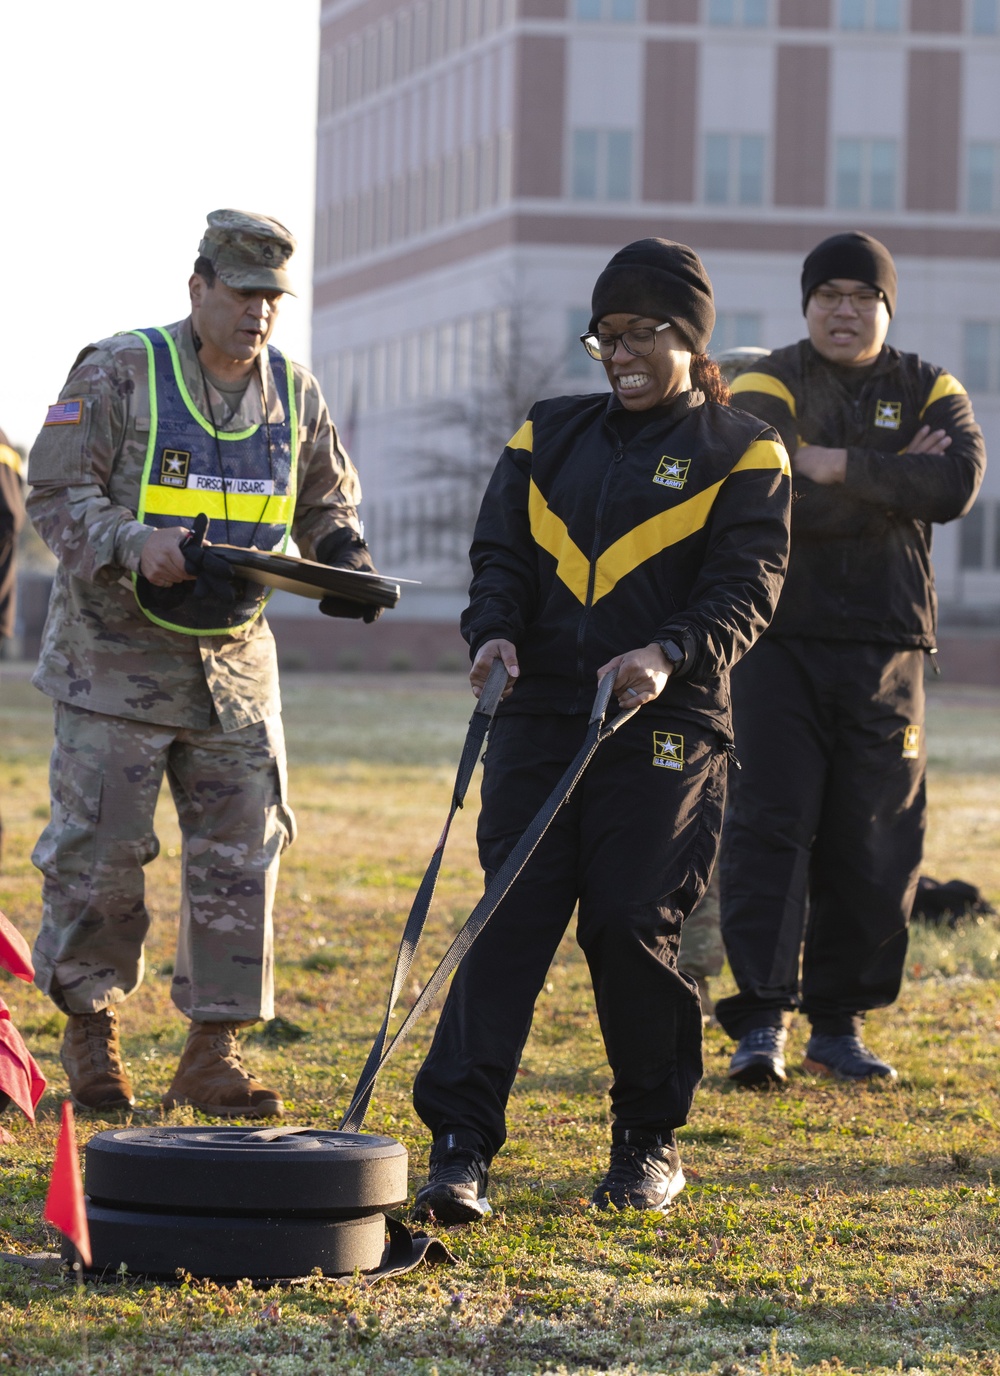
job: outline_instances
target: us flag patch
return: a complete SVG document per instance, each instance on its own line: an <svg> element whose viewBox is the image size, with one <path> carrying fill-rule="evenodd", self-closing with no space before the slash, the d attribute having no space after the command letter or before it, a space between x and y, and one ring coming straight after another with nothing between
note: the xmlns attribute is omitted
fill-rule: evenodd
<svg viewBox="0 0 1000 1376"><path fill-rule="evenodd" d="M48 409L43 425L79 424L82 418L83 404L82 398L54 403Z"/></svg>

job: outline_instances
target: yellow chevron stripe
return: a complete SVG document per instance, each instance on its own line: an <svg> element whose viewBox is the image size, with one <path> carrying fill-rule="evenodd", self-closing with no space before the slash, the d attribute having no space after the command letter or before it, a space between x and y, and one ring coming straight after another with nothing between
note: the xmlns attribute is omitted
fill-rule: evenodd
<svg viewBox="0 0 1000 1376"><path fill-rule="evenodd" d="M529 489L528 511L531 532L536 544L556 559L558 577L581 603L585 605L590 569L589 561L569 535L566 525L548 506L541 492L532 479Z"/></svg>
<svg viewBox="0 0 1000 1376"><path fill-rule="evenodd" d="M765 469L778 469L787 476L791 476L790 462L786 451L782 445L772 441L758 440L751 444L734 467L732 472Z"/></svg>
<svg viewBox="0 0 1000 1376"><path fill-rule="evenodd" d="M959 380L947 373L943 373L936 380L928 398L919 414L919 419L923 420L924 415L931 405L944 397L951 395L966 395L966 390Z"/></svg>
<svg viewBox="0 0 1000 1376"><path fill-rule="evenodd" d="M712 506L724 479L676 506L661 512L636 526L608 547L597 559L593 596L594 604L613 590L617 583L649 559L701 529L707 522ZM529 489L529 522L534 541L557 560L557 575L580 602L585 605L590 566L589 561L569 535L566 525L548 506L533 479ZM783 446L772 441L754 441L730 471L774 469L790 477L790 463Z"/></svg>
<svg viewBox="0 0 1000 1376"><path fill-rule="evenodd" d="M619 581L648 559L700 529L705 525L716 496L722 485L720 481L677 506L662 512L635 527L606 549L598 558L593 599L595 603L612 591Z"/></svg>
<svg viewBox="0 0 1000 1376"><path fill-rule="evenodd" d="M151 483L146 490L145 513L169 515L194 519L198 514L203 513L213 520L230 520L248 523L286 524L290 521L293 509L293 498L290 494L267 497L262 505L262 497L251 494L228 494L183 489L174 490Z"/></svg>
<svg viewBox="0 0 1000 1376"><path fill-rule="evenodd" d="M526 420L510 440L506 447L512 449L519 449L532 452L533 446L533 424L530 420Z"/></svg>
<svg viewBox="0 0 1000 1376"><path fill-rule="evenodd" d="M731 394L735 395L745 392L756 392L773 396L784 402L793 418L797 415L795 399L790 390L778 379L769 374L751 371L739 375L730 385Z"/></svg>
<svg viewBox="0 0 1000 1376"><path fill-rule="evenodd" d="M23 476L23 468L20 456L13 448L4 444L0 444L0 462L12 468L19 476Z"/></svg>
<svg viewBox="0 0 1000 1376"><path fill-rule="evenodd" d="M614 589L617 583L645 561L700 529L706 524L714 501L722 485L721 481L677 506L658 514L634 528L603 552L598 558L593 599L595 603ZM784 447L771 441L755 441L744 453L731 471L775 469L790 477L790 464Z"/></svg>

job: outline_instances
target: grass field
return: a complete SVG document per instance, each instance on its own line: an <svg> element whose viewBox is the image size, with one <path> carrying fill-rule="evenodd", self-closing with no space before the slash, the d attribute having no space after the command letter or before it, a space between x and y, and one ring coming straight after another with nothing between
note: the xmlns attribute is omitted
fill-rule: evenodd
<svg viewBox="0 0 1000 1376"><path fill-rule="evenodd" d="M331 1372L439 1376L467 1373L743 1373L916 1372L1000 1376L1000 1302L996 1268L1000 1214L1000 1030L996 994L1000 927L991 919L952 934L916 933L899 1005L869 1018L869 1041L900 1068L900 1084L885 1090L832 1086L795 1070L783 1093L736 1092L724 1079L730 1045L718 1029L706 1033L706 1076L681 1142L689 1184L669 1215L595 1215L585 1204L606 1160L608 1076L582 957L569 936L550 971L511 1104L509 1145L495 1163L492 1221L446 1234L459 1263L368 1288L316 1279L287 1288L119 1282L74 1291L57 1278L0 1262L0 1368L14 1372L299 1376ZM284 1090L290 1120L331 1127L339 1119L377 1023L404 914L442 823L471 699L460 676L387 680L302 676L285 680L286 718L300 837L285 859L278 901L278 1013L307 1035L285 1045L258 1033L248 1039L251 1064ZM1000 906L1000 692L932 686L930 707L931 809L925 873L973 880ZM46 816L50 705L20 679L0 680L0 800L6 832L0 906L28 937L37 927L39 880L28 855ZM63 1020L37 991L0 975L0 989L51 1084L35 1128L8 1112L15 1145L0 1148L0 1251L26 1252L58 1245L40 1218L65 1081L57 1056ZM157 817L163 853L147 870L153 924L146 983L124 1010L125 1043L139 1098L135 1121L154 1123L186 1030L168 999L178 892L176 825L168 803ZM472 799L458 821L416 976L424 980L480 891ZM367 1127L399 1137L410 1151L411 1181L422 1178L429 1143L409 1104L409 1085L432 1031L432 1014L379 1082ZM806 1033L793 1030L790 1065L797 1065ZM80 1139L108 1124L80 1121Z"/></svg>

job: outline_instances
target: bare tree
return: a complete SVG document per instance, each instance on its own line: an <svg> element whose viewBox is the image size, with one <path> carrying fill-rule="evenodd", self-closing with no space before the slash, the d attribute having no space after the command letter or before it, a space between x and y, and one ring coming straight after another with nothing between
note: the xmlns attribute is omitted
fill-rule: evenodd
<svg viewBox="0 0 1000 1376"><path fill-rule="evenodd" d="M482 495L503 448L524 421L535 400L553 393L565 370L565 353L546 349L538 342L540 331L532 326L532 316L524 305L516 304L508 312L508 327L501 339L494 339L483 357L473 360L473 386L460 396L426 401L417 412L417 423L424 439L409 453L419 475L453 494L434 517L467 548Z"/></svg>

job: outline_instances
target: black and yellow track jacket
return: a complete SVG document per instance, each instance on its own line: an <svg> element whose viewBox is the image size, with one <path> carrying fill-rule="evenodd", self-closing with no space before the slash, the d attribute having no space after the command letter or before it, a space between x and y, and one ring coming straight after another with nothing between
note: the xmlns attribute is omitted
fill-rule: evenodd
<svg viewBox="0 0 1000 1376"><path fill-rule="evenodd" d="M735 403L777 428L789 452L808 444L847 449L846 482L822 486L796 474L793 479L792 544L787 577L768 635L859 640L925 648L934 646L936 604L930 555L932 522L943 523L962 516L971 507L985 471L985 446L964 387L953 376L913 355L885 346L860 388L850 388L850 370L828 363L807 340L772 353L732 383ZM953 442L942 456L903 453L923 424L946 431Z"/></svg>
<svg viewBox="0 0 1000 1376"><path fill-rule="evenodd" d="M564 397L538 402L506 448L486 490L471 550L473 578L461 630L474 652L491 637L506 638L517 646L521 676L503 711L567 714L589 712L597 685L596 670L615 655L670 638L685 648L686 659L661 696L643 711L692 715L730 739L728 671L769 623L777 600L787 558L790 476L788 458L775 430L745 413L705 401L702 392L691 391L652 414L649 423L624 442L612 422L618 400L606 394Z"/></svg>

